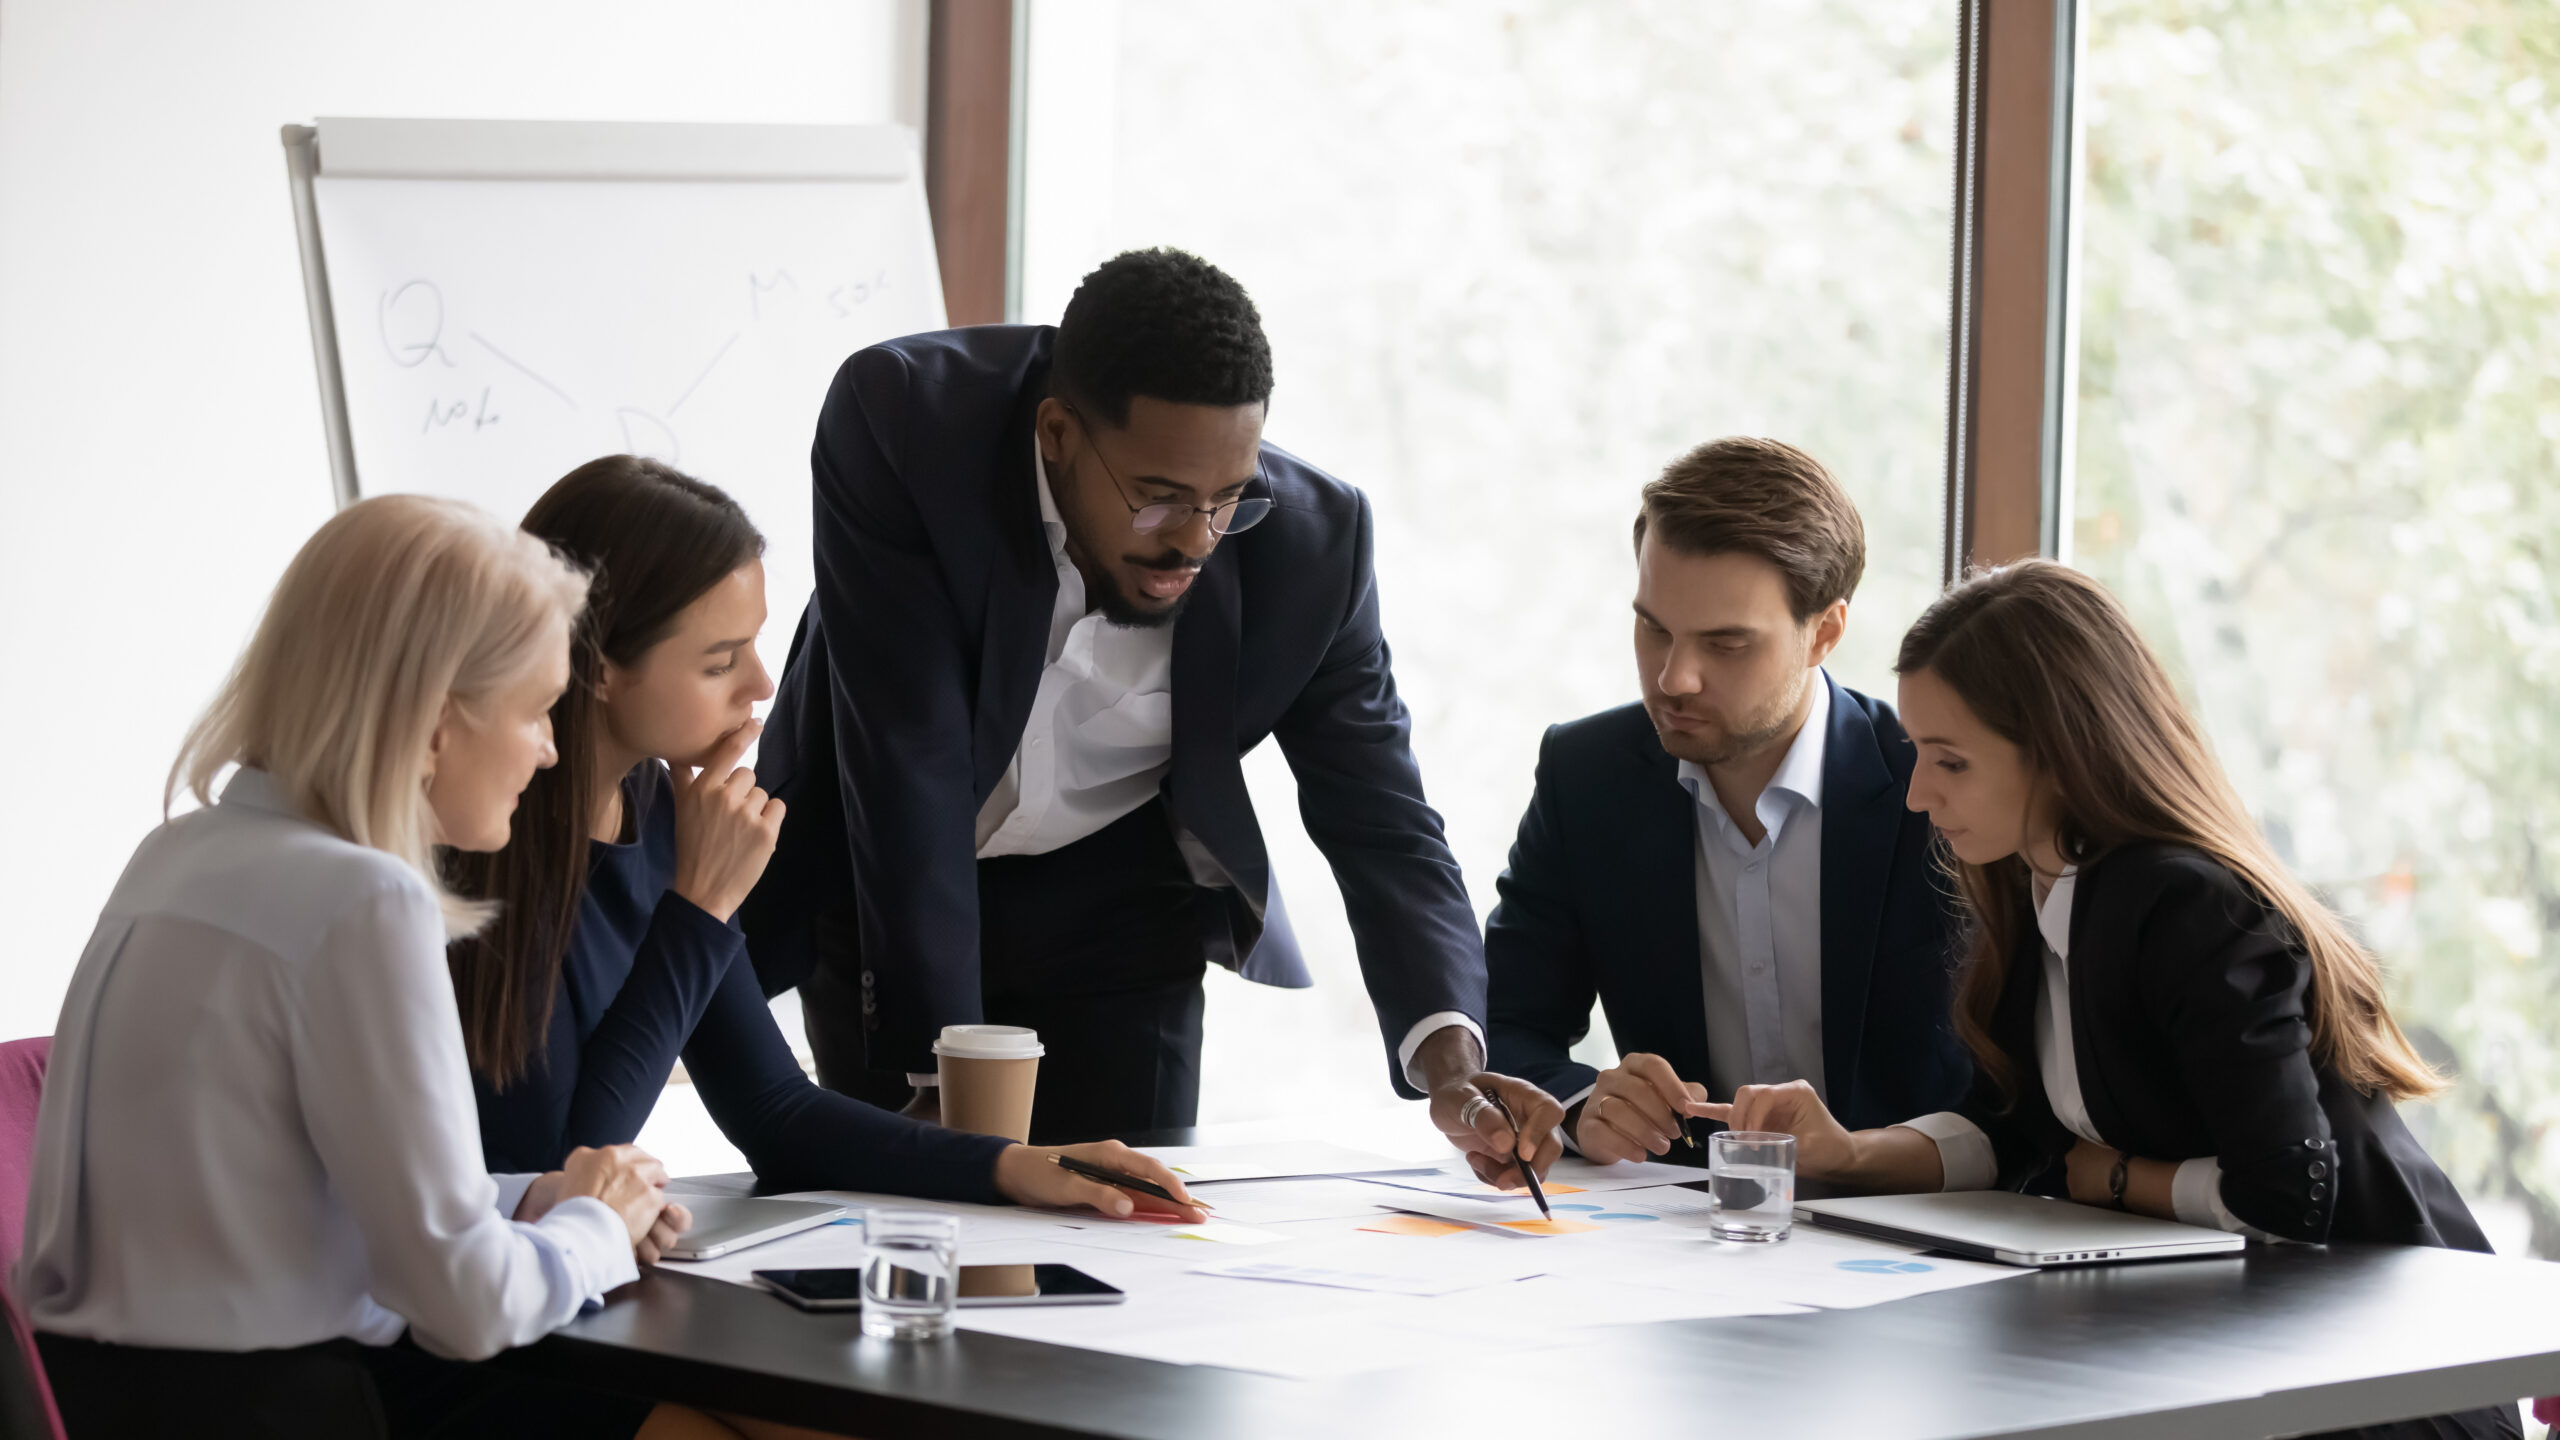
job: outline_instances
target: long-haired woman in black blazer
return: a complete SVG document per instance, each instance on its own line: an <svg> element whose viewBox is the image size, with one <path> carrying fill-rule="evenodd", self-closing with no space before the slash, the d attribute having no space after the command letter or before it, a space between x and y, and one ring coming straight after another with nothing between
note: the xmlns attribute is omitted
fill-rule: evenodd
<svg viewBox="0 0 2560 1440"><path fill-rule="evenodd" d="M1977 1064L1977 1085L1960 1110L1856 1134L1841 1128L1806 1084L1749 1088L1700 1112L1742 1129L1792 1132L1804 1176L1882 1192L2062 1184L2072 1198L2275 1240L2374 1242L2489 1249L2456 1191L2400 1121L2393 1102L2433 1095L2443 1083L2416 1055L2387 1010L2378 963L2281 862L2258 831L2158 661L2105 588L2059 563L2030 561L1971 577L1934 603L1905 637L1898 659L1900 712L1920 752L1906 803L1931 815L1975 924L1958 982L1955 1025ZM2377 1436L2518 1436L2519 1416L2509 1408L2405 1422L2359 1433Z"/></svg>

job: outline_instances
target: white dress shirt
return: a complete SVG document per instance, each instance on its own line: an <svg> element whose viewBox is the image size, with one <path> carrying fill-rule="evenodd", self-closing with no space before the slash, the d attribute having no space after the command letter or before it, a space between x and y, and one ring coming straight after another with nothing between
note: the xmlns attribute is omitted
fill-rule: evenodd
<svg viewBox="0 0 2560 1440"><path fill-rule="evenodd" d="M1066 550L1066 532L1035 440L1034 455L1038 501L1057 580L1044 665L1027 724L1008 769L982 806L976 822L977 858L1045 854L1096 833L1156 798L1172 759L1172 624L1136 627L1111 624L1099 609L1088 611L1084 578Z"/></svg>
<svg viewBox="0 0 2560 1440"><path fill-rule="evenodd" d="M1038 504L1057 579L1044 666L1025 728L1012 761L976 816L977 858L1044 854L1086 838L1155 799L1170 768L1173 742L1172 663L1174 625L1135 627L1112 624L1099 609L1089 609L1084 577L1066 550L1066 532L1036 438L1033 453ZM1399 1047L1399 1066L1418 1087L1412 1059L1426 1037L1453 1024L1483 1038L1476 1021L1460 1012L1440 1012L1414 1025ZM1213 864L1185 834L1176 838L1198 881L1208 883ZM938 1083L933 1074L910 1073L909 1083L922 1087Z"/></svg>
<svg viewBox="0 0 2560 1440"><path fill-rule="evenodd" d="M341 1337L381 1346L410 1328L423 1347L471 1359L536 1339L638 1272L621 1218L594 1198L568 1199L533 1225L506 1219L533 1177L488 1175L446 954L442 912L425 879L396 857L348 842L294 814L265 773L241 770L214 805L165 824L142 842L115 889L74 974L59 1020L40 1111L17 1289L38 1329L110 1342L226 1351L299 1346Z"/></svg>
<svg viewBox="0 0 2560 1440"><path fill-rule="evenodd" d="M1805 1080L1826 1097L1821 1018L1822 783L1831 697L1827 675L1816 670L1807 717L1753 809L1764 836L1754 845L1726 812L1703 766L1683 760L1677 778L1693 799L1694 888L1708 1044L1708 1073L1703 1079L1711 1096L1729 1100L1739 1085ZM1568 1107L1588 1097L1588 1087L1566 1102Z"/></svg>
<svg viewBox="0 0 2560 1440"><path fill-rule="evenodd" d="M2072 1135L2100 1146L2108 1145L2090 1122L2077 1070L2070 1002L2070 924L2076 886L2076 867L2067 867L2036 911L2043 958L2043 999L2034 1018L2038 1071L2052 1113ZM1987 1189L1997 1182L1997 1162L1989 1139L1975 1124L1952 1112L1940 1112L1905 1123L1931 1138L1939 1149L1945 1191ZM2172 1205L2175 1218L2185 1223L2271 1239L2237 1219L2221 1200L2218 1158L2200 1157L2181 1162L2172 1179Z"/></svg>

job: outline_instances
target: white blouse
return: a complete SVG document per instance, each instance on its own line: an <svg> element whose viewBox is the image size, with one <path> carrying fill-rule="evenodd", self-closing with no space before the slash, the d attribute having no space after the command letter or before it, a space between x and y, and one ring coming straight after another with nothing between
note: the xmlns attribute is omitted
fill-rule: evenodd
<svg viewBox="0 0 2560 1440"><path fill-rule="evenodd" d="M423 877L394 856L348 842L294 814L265 773L242 770L213 805L161 826L139 846L100 917L62 1007L40 1112L17 1289L38 1329L110 1342L228 1351L305 1345L343 1336L379 1346L411 1329L423 1347L473 1359L533 1340L638 1273L623 1221L598 1199L569 1199L532 1225L506 1219L533 1177L487 1174L437 901Z"/></svg>
<svg viewBox="0 0 2560 1440"><path fill-rule="evenodd" d="M2070 1006L2070 922L2076 887L2076 867L2066 868L2037 910L2037 924L2043 943L2043 999L2035 1018L2036 1059L2050 1110L2071 1134L2095 1144L2107 1145L2089 1119L2077 1069ZM1940 1153L1944 1191L1987 1189L1997 1182L1997 1165L1990 1139L1972 1122L1953 1112L1938 1112L1903 1124L1932 1138ZM2185 1223L2271 1239L2238 1219L2221 1200L2218 1158L2200 1157L2181 1162L2172 1179L2172 1204L2175 1218Z"/></svg>

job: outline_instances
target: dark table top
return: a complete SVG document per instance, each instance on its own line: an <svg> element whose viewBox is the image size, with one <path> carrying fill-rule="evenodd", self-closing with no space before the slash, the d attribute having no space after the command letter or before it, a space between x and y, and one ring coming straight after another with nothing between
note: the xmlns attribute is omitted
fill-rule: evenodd
<svg viewBox="0 0 2560 1440"><path fill-rule="evenodd" d="M2372 1246L2273 1247L2226 1258L2062 1270L1866 1307L1790 1316L1681 1321L1578 1332L1561 1347L1314 1382L1156 1362L973 1332L918 1346L862 1340L855 1314L805 1314L749 1287L654 1271L594 1312L503 1362L596 1386L871 1437L1100 1435L1184 1440L1371 1435L1401 1440L1607 1426L1617 1434L1699 1433L1710 1416L1718 1433L1766 1438L1852 1435L1871 1440L2024 1434L2193 1440L2295 1434L2560 1393L2560 1267L2451 1251ZM740 1193L751 1177L713 1177L677 1185L694 1193Z"/></svg>

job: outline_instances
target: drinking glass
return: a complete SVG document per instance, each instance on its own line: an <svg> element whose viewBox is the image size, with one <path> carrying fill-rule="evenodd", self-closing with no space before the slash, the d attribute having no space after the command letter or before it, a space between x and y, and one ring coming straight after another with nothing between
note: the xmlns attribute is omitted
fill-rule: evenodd
<svg viewBox="0 0 2560 1440"><path fill-rule="evenodd" d="M1709 1229L1719 1239L1752 1243L1785 1241L1791 1229L1795 1167L1795 1137L1785 1133L1722 1131L1709 1137L1710 1190L1715 1203L1715 1216Z"/></svg>
<svg viewBox="0 0 2560 1440"><path fill-rule="evenodd" d="M865 1215L866 1262L863 1280L861 1328L864 1335L888 1340L932 1340L950 1334L953 1322L959 1217L946 1212L871 1208Z"/></svg>

